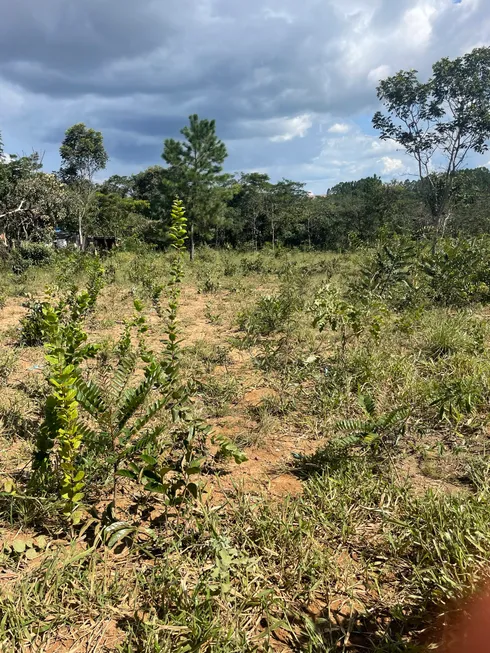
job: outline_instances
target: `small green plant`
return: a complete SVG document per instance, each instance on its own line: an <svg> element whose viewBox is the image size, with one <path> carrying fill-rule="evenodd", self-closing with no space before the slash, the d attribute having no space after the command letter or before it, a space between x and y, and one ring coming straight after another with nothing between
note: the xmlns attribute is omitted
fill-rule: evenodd
<svg viewBox="0 0 490 653"><path fill-rule="evenodd" d="M168 422L156 421L164 411L171 411L177 408L184 399L185 393L183 389L178 393L174 383L175 379L169 380L168 369L157 363L145 348L141 346L138 353L133 351L126 332L118 344L120 355L115 367L112 371L106 364L99 382L93 380L85 381L82 377L77 380L77 398L81 406L97 426L97 433L87 423L83 428L89 440L97 449L108 453L106 460L112 467L113 475L113 509L115 514L117 507L117 481L119 476L125 476L138 481L149 489L153 488L150 481L155 482L155 467L158 462L154 455L162 450L164 446L159 437L164 434L164 440L168 443ZM146 361L143 380L135 386L129 385L134 375L138 359ZM152 463L152 475L150 480L148 467L150 459Z"/></svg>
<svg viewBox="0 0 490 653"><path fill-rule="evenodd" d="M450 306L463 306L477 302L490 302L490 241L488 237L482 237L469 240L461 239L447 239L440 242L437 248L424 256L421 262L421 267L427 279L429 291L435 303Z"/></svg>
<svg viewBox="0 0 490 653"><path fill-rule="evenodd" d="M221 313L214 311L212 305L209 303L207 303L205 308L204 315L207 321L211 324L216 325L221 323L222 321Z"/></svg>
<svg viewBox="0 0 490 653"><path fill-rule="evenodd" d="M10 350L7 348L0 348L0 386L7 385L8 379L15 367L18 357L15 351Z"/></svg>
<svg viewBox="0 0 490 653"><path fill-rule="evenodd" d="M49 301L41 301L29 299L22 305L29 310L26 315L21 319L20 326L20 343L25 346L32 347L43 345L43 312L49 306Z"/></svg>
<svg viewBox="0 0 490 653"><path fill-rule="evenodd" d="M84 297L83 301L84 305L83 312L84 317L93 311L100 293L105 284L104 269L96 256L88 265L88 280L87 289L78 295L78 288L72 285L67 293L62 294L59 298L59 289L46 289L46 298L42 301L30 298L22 305L29 310L21 320L20 343L26 346L39 346L46 342L46 314L52 310L61 317L70 305L76 306L82 294Z"/></svg>
<svg viewBox="0 0 490 653"><path fill-rule="evenodd" d="M376 341L379 337L381 328L386 318L386 308L382 302L373 298L369 301L365 297L363 302L353 303L344 298L340 290L328 283L318 291L314 300L312 310L314 316L313 325L323 332L328 326L334 331L338 331L340 335L340 357L344 361L347 346L351 340L359 338L362 334L367 333Z"/></svg>
<svg viewBox="0 0 490 653"><path fill-rule="evenodd" d="M198 288L198 292L202 294L210 294L218 292L220 288L220 283L216 279L209 275L206 275L203 281L199 284Z"/></svg>
<svg viewBox="0 0 490 653"><path fill-rule="evenodd" d="M11 559L14 559L17 563L22 560L29 561L38 557L41 553L45 551L48 543L47 539L43 534L36 537L29 537L20 535L15 537L12 541L3 543L1 553Z"/></svg>
<svg viewBox="0 0 490 653"><path fill-rule="evenodd" d="M332 443L333 448L346 449L361 445L374 453L379 453L394 448L405 433L407 420L409 415L409 409L400 407L383 414L378 414L375 402L372 395L359 395L359 403L365 415L365 419L350 419L339 421L336 428L348 434L335 439Z"/></svg>
<svg viewBox="0 0 490 653"><path fill-rule="evenodd" d="M95 354L98 346L87 343L87 335L83 327L83 321L87 314L93 307L92 295L85 291L75 294L71 294L67 301L61 301L56 304L47 302L42 311L42 331L45 341L45 357L49 370L49 380L52 390L45 403L44 422L39 430L33 462L34 475L30 485L41 491L45 485L49 487L52 477L59 472L61 478L56 479L63 502L63 513L75 524L79 522L82 514L78 507L84 495L84 471L79 466L77 460L84 436L84 431L79 422L79 412L76 397L80 363ZM56 466L52 466L52 454L56 456Z"/></svg>
<svg viewBox="0 0 490 653"><path fill-rule="evenodd" d="M159 317L162 317L164 310L161 303L161 299L165 286L161 281L161 271L155 263L154 257L150 256L137 256L133 261L129 273L129 279L138 286L140 286L143 292L143 296L149 299L155 311Z"/></svg>
<svg viewBox="0 0 490 653"><path fill-rule="evenodd" d="M437 384L436 395L431 404L438 408L438 416L441 421L446 421L457 426L464 424L471 427L475 421L477 409L482 406L485 400L485 388L481 378L467 376L462 378L447 379Z"/></svg>
<svg viewBox="0 0 490 653"><path fill-rule="evenodd" d="M86 290L89 300L89 309L93 310L101 291L106 284L107 280L106 275L106 271L97 255L96 257L90 258L86 266L88 276Z"/></svg>
<svg viewBox="0 0 490 653"><path fill-rule="evenodd" d="M407 306L411 303L416 288L414 284L417 256L417 250L414 242L396 239L390 246L382 245L360 269L360 278L355 280L352 290L357 293L360 287L364 292L378 296L389 301L398 308Z"/></svg>
<svg viewBox="0 0 490 653"><path fill-rule="evenodd" d="M284 328L288 319L292 313L292 307L279 295L267 295L260 298L253 308L244 312L239 315L239 325L241 329L251 336L268 336Z"/></svg>

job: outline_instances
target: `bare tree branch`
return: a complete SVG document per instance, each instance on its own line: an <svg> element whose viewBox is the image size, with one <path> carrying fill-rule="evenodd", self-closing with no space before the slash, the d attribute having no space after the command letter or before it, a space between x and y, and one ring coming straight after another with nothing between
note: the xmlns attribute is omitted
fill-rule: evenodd
<svg viewBox="0 0 490 653"><path fill-rule="evenodd" d="M25 202L25 200L22 200L18 208L12 210L0 215L0 219L4 218L5 217L27 209L22 208Z"/></svg>

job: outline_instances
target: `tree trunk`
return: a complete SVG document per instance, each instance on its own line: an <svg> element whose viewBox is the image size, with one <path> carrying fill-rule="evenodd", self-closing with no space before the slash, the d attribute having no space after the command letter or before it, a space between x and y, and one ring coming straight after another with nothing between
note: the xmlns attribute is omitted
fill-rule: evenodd
<svg viewBox="0 0 490 653"><path fill-rule="evenodd" d="M451 214L450 210L446 211L442 211L436 216L435 223L434 235L432 245L432 254L434 254L437 248L437 245L440 238L444 238L447 225L448 221L450 220Z"/></svg>
<svg viewBox="0 0 490 653"><path fill-rule="evenodd" d="M78 225L79 239L79 246L81 251L84 251L85 247L82 225L83 218L82 213L80 210L79 215Z"/></svg>
<svg viewBox="0 0 490 653"><path fill-rule="evenodd" d="M271 205L271 229L272 243L272 247L273 253L275 250L275 220L274 207L275 206Z"/></svg>
<svg viewBox="0 0 490 653"><path fill-rule="evenodd" d="M257 222L257 217L254 213L253 216L253 239L254 249L257 253L258 249L258 245L257 228L256 224Z"/></svg>

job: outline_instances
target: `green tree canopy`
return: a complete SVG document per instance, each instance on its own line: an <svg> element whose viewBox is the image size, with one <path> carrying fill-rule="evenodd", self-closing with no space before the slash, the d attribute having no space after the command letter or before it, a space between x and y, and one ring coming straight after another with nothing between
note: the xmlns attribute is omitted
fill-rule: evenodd
<svg viewBox="0 0 490 653"><path fill-rule="evenodd" d="M96 172L105 169L108 161L108 156L104 147L102 133L86 127L83 123L79 123L66 130L65 137L60 148L60 154L62 162L60 173L61 179L71 187L75 196L73 204L76 208L80 246L84 248L84 239L85 223L95 201L96 189L93 185L93 178Z"/></svg>
<svg viewBox="0 0 490 653"><path fill-rule="evenodd" d="M487 151L490 134L490 47L481 47L453 60L444 58L433 65L433 74L427 82L418 81L416 70L402 71L382 81L378 88L378 96L388 113L377 112L373 118L373 126L379 130L381 139L391 139L402 145L417 163L424 199L429 209L436 236L444 232L454 192L454 178L457 171L462 168L470 152L483 153Z"/></svg>
<svg viewBox="0 0 490 653"><path fill-rule="evenodd" d="M166 139L162 156L168 167L168 174L164 180L174 195L178 195L184 201L190 234L190 254L193 259L196 235L201 236L207 233L225 206L225 201L230 192L229 182L230 176L223 173L223 164L227 156L226 145L216 136L216 125L214 120L199 119L198 115L194 114L189 117L189 125L180 130L185 140Z"/></svg>
<svg viewBox="0 0 490 653"><path fill-rule="evenodd" d="M86 127L84 123L78 123L66 130L64 139L60 148L60 153L62 164L60 172L63 180L67 182L83 179L92 182L95 173L106 168L108 157L104 146L102 133Z"/></svg>

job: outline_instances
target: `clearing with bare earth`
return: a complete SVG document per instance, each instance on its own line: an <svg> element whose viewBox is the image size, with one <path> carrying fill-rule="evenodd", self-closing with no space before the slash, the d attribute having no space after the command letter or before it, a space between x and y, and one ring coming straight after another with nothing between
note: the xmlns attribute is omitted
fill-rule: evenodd
<svg viewBox="0 0 490 653"><path fill-rule="evenodd" d="M473 292L457 287L458 275L425 276L420 261L431 253L419 252L407 264L402 241L391 245L392 268L382 267L387 248L342 254L277 251L243 253L203 249L179 271L176 254L117 252L100 261L88 255L61 253L50 265L4 276L0 283L0 452L0 650L4 652L220 652L416 651L439 642L461 599L485 580L490 556L490 498L488 446L488 402L490 398L489 311ZM175 299L175 334L171 312Z"/></svg>

